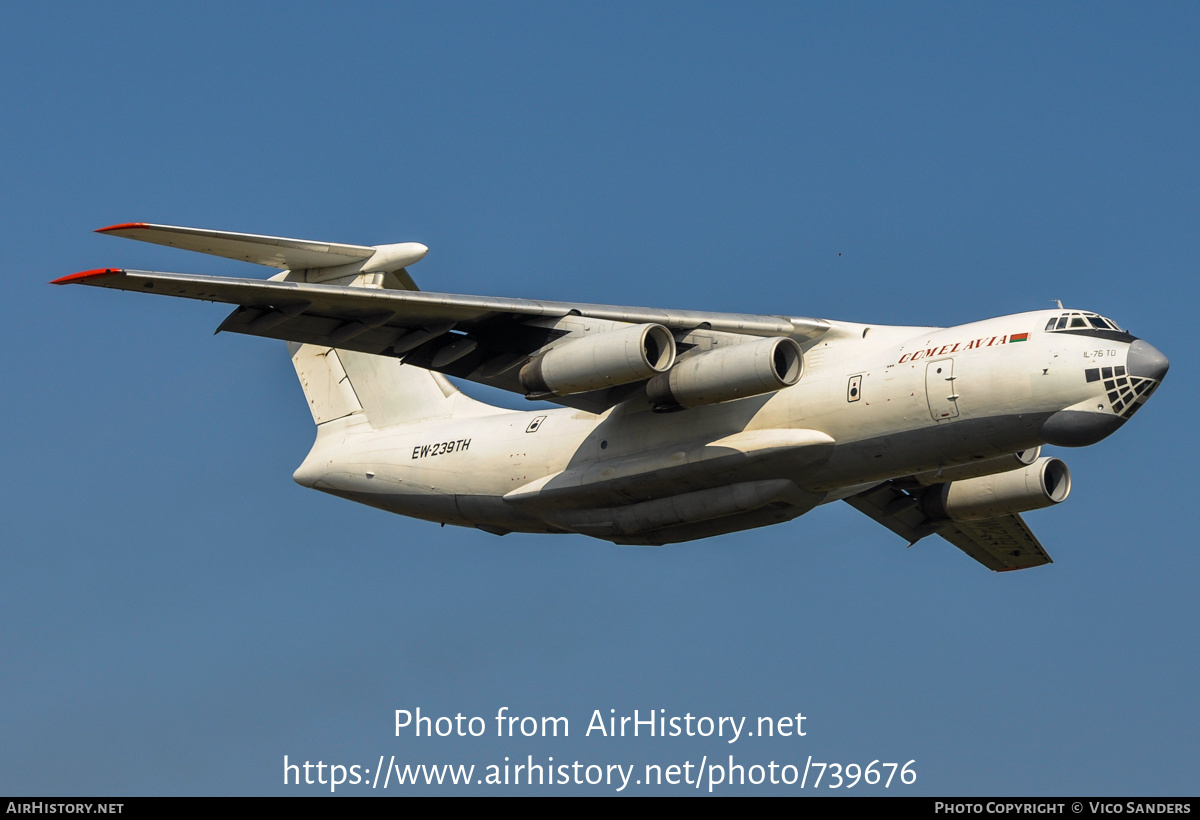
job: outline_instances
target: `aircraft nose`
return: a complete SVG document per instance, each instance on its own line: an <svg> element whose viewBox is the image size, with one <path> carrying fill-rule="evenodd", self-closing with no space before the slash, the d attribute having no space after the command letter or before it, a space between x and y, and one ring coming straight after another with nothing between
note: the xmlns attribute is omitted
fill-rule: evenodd
<svg viewBox="0 0 1200 820"><path fill-rule="evenodd" d="M1146 342L1139 339L1131 343L1128 353L1127 364L1127 371L1132 376L1152 379L1161 382L1169 367L1169 361L1161 352Z"/></svg>

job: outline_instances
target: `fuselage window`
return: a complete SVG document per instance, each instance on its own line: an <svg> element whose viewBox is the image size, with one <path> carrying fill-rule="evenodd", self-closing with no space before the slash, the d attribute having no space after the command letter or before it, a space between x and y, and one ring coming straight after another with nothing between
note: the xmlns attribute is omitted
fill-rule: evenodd
<svg viewBox="0 0 1200 820"><path fill-rule="evenodd" d="M1045 327L1045 331L1050 331L1054 330L1057 320L1056 318L1051 318Z"/></svg>

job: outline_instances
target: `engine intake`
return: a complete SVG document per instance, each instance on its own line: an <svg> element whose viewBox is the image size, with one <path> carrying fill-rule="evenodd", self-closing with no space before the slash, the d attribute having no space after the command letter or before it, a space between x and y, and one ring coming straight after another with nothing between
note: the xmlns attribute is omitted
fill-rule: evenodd
<svg viewBox="0 0 1200 820"><path fill-rule="evenodd" d="M728 401L771 392L796 384L803 372L802 352L798 343L787 337L776 337L750 342L693 355L679 362L668 372L653 377L647 385L647 393L657 410L673 410Z"/></svg>
<svg viewBox="0 0 1200 820"><path fill-rule="evenodd" d="M643 324L605 333L590 335L555 347L523 366L519 375L521 384L531 398L556 395L569 395L642 380L668 370L674 362L676 353L675 341L670 331L660 324Z"/></svg>
<svg viewBox="0 0 1200 820"><path fill-rule="evenodd" d="M930 520L977 520L1038 509L1059 503L1068 497L1071 485L1070 473L1065 463L1056 458L1043 457L1023 469L957 481L931 487L920 496L921 509Z"/></svg>

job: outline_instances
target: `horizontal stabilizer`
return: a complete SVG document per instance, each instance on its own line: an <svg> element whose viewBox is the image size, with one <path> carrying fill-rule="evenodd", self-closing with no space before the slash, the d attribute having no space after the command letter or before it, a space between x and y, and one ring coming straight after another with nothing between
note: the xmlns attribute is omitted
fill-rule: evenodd
<svg viewBox="0 0 1200 820"><path fill-rule="evenodd" d="M362 263L365 270L395 270L417 261L425 255L427 248L417 243L377 246L362 246L144 223L126 223L102 228L96 232L278 268L294 270L319 269Z"/></svg>

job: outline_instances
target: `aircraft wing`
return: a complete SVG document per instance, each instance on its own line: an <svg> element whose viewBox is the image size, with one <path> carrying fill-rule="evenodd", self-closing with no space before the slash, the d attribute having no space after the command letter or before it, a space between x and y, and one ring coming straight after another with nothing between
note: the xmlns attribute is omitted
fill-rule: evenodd
<svg viewBox="0 0 1200 820"><path fill-rule="evenodd" d="M821 337L831 325L821 319L684 311L436 293L375 287L354 287L306 282L223 277L117 269L100 269L62 277L53 284L78 284L226 303L238 306L217 329L227 331L402 358L408 364L523 394L518 375L521 365L569 337L606 332L633 324L657 323L671 331L681 352L693 347L721 344L720 336L757 337L789 336L802 343ZM640 382L547 399L563 405L599 412L630 396Z"/></svg>
<svg viewBox="0 0 1200 820"><path fill-rule="evenodd" d="M982 520L955 522L937 533L991 570L1006 571L1022 569L1054 563L1019 514L1011 514Z"/></svg>
<svg viewBox="0 0 1200 820"><path fill-rule="evenodd" d="M910 542L910 546L927 535L938 534L992 571L1006 571L1029 568L1053 562L1020 515L1014 514L979 520L940 523L930 522L921 510L915 496L906 492L895 482L890 481L845 499L849 504Z"/></svg>

